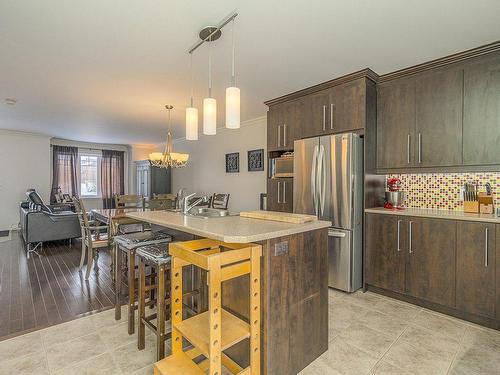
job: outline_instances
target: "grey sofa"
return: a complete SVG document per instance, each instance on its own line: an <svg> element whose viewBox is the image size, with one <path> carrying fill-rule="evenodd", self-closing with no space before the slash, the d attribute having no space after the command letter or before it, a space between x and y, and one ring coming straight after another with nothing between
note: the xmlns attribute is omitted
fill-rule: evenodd
<svg viewBox="0 0 500 375"><path fill-rule="evenodd" d="M37 247L42 245L44 242L76 238L81 237L81 229L77 214L60 206L54 207L45 205L40 197L35 191L27 192L28 202L20 205L20 219L21 231L26 247L28 258L31 252L36 252Z"/></svg>

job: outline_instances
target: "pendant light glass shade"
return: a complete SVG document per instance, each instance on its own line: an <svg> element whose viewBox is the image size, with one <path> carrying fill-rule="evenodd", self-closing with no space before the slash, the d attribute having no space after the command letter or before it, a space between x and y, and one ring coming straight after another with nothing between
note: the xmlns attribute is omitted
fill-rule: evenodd
<svg viewBox="0 0 500 375"><path fill-rule="evenodd" d="M236 87L227 87L226 90L226 128L232 129L236 129L240 128L240 89Z"/></svg>
<svg viewBox="0 0 500 375"><path fill-rule="evenodd" d="M186 139L189 140L198 140L198 109L193 107L189 107L187 108L186 109Z"/></svg>
<svg viewBox="0 0 500 375"><path fill-rule="evenodd" d="M203 100L203 133L206 135L216 135L216 122L217 116L216 103L216 99L208 97Z"/></svg>

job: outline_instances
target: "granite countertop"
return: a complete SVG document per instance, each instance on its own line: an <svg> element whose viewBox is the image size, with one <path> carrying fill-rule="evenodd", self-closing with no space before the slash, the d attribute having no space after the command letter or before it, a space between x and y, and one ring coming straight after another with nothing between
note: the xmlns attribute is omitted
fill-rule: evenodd
<svg viewBox="0 0 500 375"><path fill-rule="evenodd" d="M435 218L456 220L471 221L495 223L500 224L500 217L494 216L496 215L472 213L465 213L461 211L430 209L409 208L402 210L391 210L380 207L381 208L375 208L365 209L365 213L370 213L394 215L406 216L421 217Z"/></svg>
<svg viewBox="0 0 500 375"><path fill-rule="evenodd" d="M137 220L143 221L177 230L208 238L230 243L245 243L262 241L270 239L330 227L331 223L327 221L322 221L318 220L301 224L246 218L238 216L232 216L203 219L198 217L187 216L179 213L164 211L150 211L148 212L133 212L127 213L127 216Z"/></svg>

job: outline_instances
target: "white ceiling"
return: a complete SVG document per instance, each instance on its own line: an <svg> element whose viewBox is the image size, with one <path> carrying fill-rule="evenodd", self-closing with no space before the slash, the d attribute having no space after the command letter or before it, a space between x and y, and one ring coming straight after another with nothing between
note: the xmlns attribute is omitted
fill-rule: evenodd
<svg viewBox="0 0 500 375"><path fill-rule="evenodd" d="M210 1L122 0L0 0L0 128L29 131L75 140L114 143L157 143L163 140L166 124L166 115L163 104L174 104L174 138L184 137L183 119L184 109L189 102L189 57L186 50L195 42L201 26L216 23L234 10L238 11L236 30L237 79L242 94L242 121L266 114L263 101L367 67L381 74L491 42L500 39L500 0L461 1L453 0L331 0L327 1L269 0ZM230 81L230 25L220 40L214 43L214 92L219 104L219 126L224 126L224 88ZM195 53L195 102L198 106L207 91L207 48L203 47ZM17 106L9 106L3 103L4 98L18 98Z"/></svg>

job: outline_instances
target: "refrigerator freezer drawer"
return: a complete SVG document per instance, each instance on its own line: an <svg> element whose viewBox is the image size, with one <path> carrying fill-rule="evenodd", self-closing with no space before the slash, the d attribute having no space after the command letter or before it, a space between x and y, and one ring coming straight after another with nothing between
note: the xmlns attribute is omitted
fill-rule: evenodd
<svg viewBox="0 0 500 375"><path fill-rule="evenodd" d="M334 288L349 292L353 291L352 278L352 232L348 230L330 228L328 235L328 266L329 286Z"/></svg>

